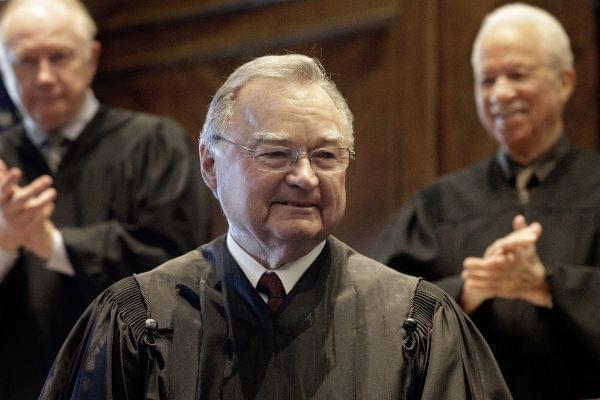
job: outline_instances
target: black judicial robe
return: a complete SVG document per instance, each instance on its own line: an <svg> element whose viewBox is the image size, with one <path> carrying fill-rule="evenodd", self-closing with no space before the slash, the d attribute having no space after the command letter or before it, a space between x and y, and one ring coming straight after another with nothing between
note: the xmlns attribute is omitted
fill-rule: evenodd
<svg viewBox="0 0 600 400"><path fill-rule="evenodd" d="M531 189L528 204L521 205L515 190L503 173L495 158L450 175L423 189L410 199L384 233L372 256L397 270L433 281L453 297L459 299L462 285L459 274L465 257L482 255L489 244L512 231L512 218L519 213L524 215L528 222L539 221L544 229L537 245L538 253L547 270L547 277L554 305L552 309L539 308L520 300L495 299L485 302L471 317L490 345L514 397L518 399L567 399L600 397L600 233L600 155L572 147L543 182Z"/></svg>
<svg viewBox="0 0 600 400"><path fill-rule="evenodd" d="M471 322L447 296L433 285L399 273L357 253L331 236L324 250L287 296L280 312L272 319L266 306L226 249L224 236L213 242L137 277L125 279L109 288L86 310L61 350L40 398L47 399L360 399L506 399L511 397L487 345ZM142 322L148 317L158 320L158 329L145 329ZM407 330L402 326L409 315L417 321L416 329Z"/></svg>
<svg viewBox="0 0 600 400"><path fill-rule="evenodd" d="M200 176L194 148L180 125L169 119L100 106L99 111L69 148L58 170L53 176L58 194L52 219L64 237L67 253L77 275L73 278L46 269L31 253L21 252L15 266L0 286L0 399L32 399L37 397L60 346L87 305L103 290L118 280L191 250L208 239L208 221L209 209ZM28 183L40 175L50 173L43 157L25 135L23 127L18 127L0 135L0 156L8 165L21 168L24 173L22 184Z"/></svg>

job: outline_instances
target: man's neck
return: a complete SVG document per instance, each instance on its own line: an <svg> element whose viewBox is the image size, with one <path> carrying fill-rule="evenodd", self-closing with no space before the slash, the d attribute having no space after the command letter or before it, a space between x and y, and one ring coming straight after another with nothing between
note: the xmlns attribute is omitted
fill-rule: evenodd
<svg viewBox="0 0 600 400"><path fill-rule="evenodd" d="M512 160L521 165L524 166L530 165L542 157L553 148L563 135L562 136L562 129L542 140L538 145L533 146L528 144L521 146L522 148L517 147L512 149L506 148L504 150Z"/></svg>
<svg viewBox="0 0 600 400"><path fill-rule="evenodd" d="M31 118L25 115L23 121L25 128L27 134L34 144L39 145L45 142L47 135L55 134L59 131L64 136L70 140L74 141L97 112L100 104L90 89L86 94L85 100L75 116L66 124L57 129L54 129L49 131L40 126Z"/></svg>
<svg viewBox="0 0 600 400"><path fill-rule="evenodd" d="M281 243L275 243L267 244L241 238L233 232L229 231L229 235L240 248L265 268L269 270L276 270L287 264L292 263L311 252L314 248L325 242L324 238L310 241L306 240Z"/></svg>
<svg viewBox="0 0 600 400"><path fill-rule="evenodd" d="M319 256L325 246L326 241L324 240L304 255L293 261L281 265L276 270L277 275L281 280L288 294L300 278ZM259 262L256 258L252 256L243 248L242 248L229 232L227 238L227 248L252 285L256 287L260 278L268 268Z"/></svg>

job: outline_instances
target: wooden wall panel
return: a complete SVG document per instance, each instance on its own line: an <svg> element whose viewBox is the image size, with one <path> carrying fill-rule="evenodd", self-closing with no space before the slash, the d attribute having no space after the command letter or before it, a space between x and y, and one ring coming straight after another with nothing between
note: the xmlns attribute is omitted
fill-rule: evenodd
<svg viewBox="0 0 600 400"><path fill-rule="evenodd" d="M233 68L253 57L272 53L299 52L318 57L346 97L355 116L357 158L348 171L348 207L346 216L336 234L360 250L367 251L378 233L409 195L441 174L469 164L493 152L494 145L481 128L475 112L469 56L471 44L483 15L502 2L490 0L473 1L467 0L318 0L148 0L136 2L120 2L116 0L89 0L88 4L99 23L104 52L95 88L100 99L110 104L172 116L182 122L196 139L211 96ZM580 78L576 94L567 111L568 126L576 141L588 147L597 147L594 25L584 0L544 0L557 13L573 37ZM214 202L214 236L225 231L225 222Z"/></svg>

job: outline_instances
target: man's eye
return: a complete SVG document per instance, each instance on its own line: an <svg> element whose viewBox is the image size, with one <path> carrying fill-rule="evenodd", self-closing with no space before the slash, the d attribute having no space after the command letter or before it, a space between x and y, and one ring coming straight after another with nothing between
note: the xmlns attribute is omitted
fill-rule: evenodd
<svg viewBox="0 0 600 400"><path fill-rule="evenodd" d="M510 80L517 81L521 81L526 80L529 76L530 75L522 72L513 72L508 75L508 76Z"/></svg>
<svg viewBox="0 0 600 400"><path fill-rule="evenodd" d="M50 62L54 64L63 64L65 63L71 58L69 54L65 52L59 52L52 54L49 58Z"/></svg>
<svg viewBox="0 0 600 400"><path fill-rule="evenodd" d="M25 56L23 57L19 57L15 58L14 63L15 65L20 66L33 66L37 65L37 59L33 57Z"/></svg>
<svg viewBox="0 0 600 400"><path fill-rule="evenodd" d="M319 149L312 152L312 154L313 158L317 158L325 160L335 160L337 157L336 152L332 150L328 149Z"/></svg>
<svg viewBox="0 0 600 400"><path fill-rule="evenodd" d="M268 150L262 151L256 155L264 158L275 159L284 159L289 157L290 153L290 152L283 149L275 149L271 150Z"/></svg>
<svg viewBox="0 0 600 400"><path fill-rule="evenodd" d="M495 78L491 77L485 77L480 81L480 85L484 87L488 87L493 86L493 85L495 82Z"/></svg>

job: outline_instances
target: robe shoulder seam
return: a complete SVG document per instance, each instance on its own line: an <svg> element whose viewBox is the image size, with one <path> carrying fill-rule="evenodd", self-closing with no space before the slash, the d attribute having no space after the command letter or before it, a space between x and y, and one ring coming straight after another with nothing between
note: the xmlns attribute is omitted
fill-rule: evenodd
<svg viewBox="0 0 600 400"><path fill-rule="evenodd" d="M147 306L144 301L140 288L137 281L134 276L130 276L112 285L108 290L107 297L112 303L116 305L117 312L122 319L124 324L130 327L135 337L136 341L140 341L144 335L144 325L148 312Z"/></svg>

